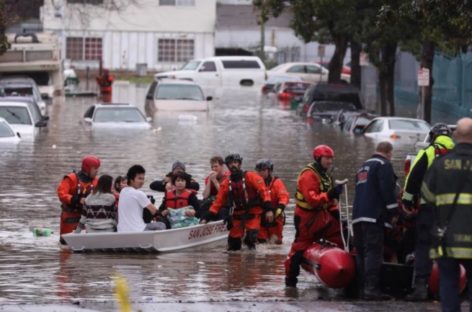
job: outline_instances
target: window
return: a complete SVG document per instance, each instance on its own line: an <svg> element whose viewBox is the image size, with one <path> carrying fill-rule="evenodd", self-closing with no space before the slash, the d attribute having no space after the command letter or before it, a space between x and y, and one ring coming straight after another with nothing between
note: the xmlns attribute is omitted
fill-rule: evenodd
<svg viewBox="0 0 472 312"><path fill-rule="evenodd" d="M256 60L222 60L223 67L226 69L259 69L261 68L259 64Z"/></svg>
<svg viewBox="0 0 472 312"><path fill-rule="evenodd" d="M365 133L370 133L381 132L383 128L383 121L381 120L377 120L373 122L366 128Z"/></svg>
<svg viewBox="0 0 472 312"><path fill-rule="evenodd" d="M83 38L77 37L67 37L66 44L66 57L71 60L82 60L83 58Z"/></svg>
<svg viewBox="0 0 472 312"><path fill-rule="evenodd" d="M94 122L128 122L126 123L133 122L145 122L144 118L138 110L133 108L114 108L112 109L97 109L94 116Z"/></svg>
<svg viewBox="0 0 472 312"><path fill-rule="evenodd" d="M307 73L310 74L321 74L321 68L317 66L311 65L307 66L306 67Z"/></svg>
<svg viewBox="0 0 472 312"><path fill-rule="evenodd" d="M32 122L27 108L25 107L11 106L1 106L0 109L0 117L4 118L9 124L11 124L32 125Z"/></svg>
<svg viewBox="0 0 472 312"><path fill-rule="evenodd" d="M12 131L10 127L4 122L0 122L0 137L14 137L15 135Z"/></svg>
<svg viewBox="0 0 472 312"><path fill-rule="evenodd" d="M305 69L303 65L295 65L291 67L286 71L289 73L305 73Z"/></svg>
<svg viewBox="0 0 472 312"><path fill-rule="evenodd" d="M67 37L66 44L66 58L72 60L102 60L102 38L97 38Z"/></svg>
<svg viewBox="0 0 472 312"><path fill-rule="evenodd" d="M390 129L396 130L423 131L428 131L429 127L427 123L423 121L419 120L408 120L394 119L388 121Z"/></svg>
<svg viewBox="0 0 472 312"><path fill-rule="evenodd" d="M195 4L195 0L159 0L159 5L164 6L194 6Z"/></svg>
<svg viewBox="0 0 472 312"><path fill-rule="evenodd" d="M102 58L102 39L100 38L86 38L85 41L85 60L101 60Z"/></svg>
<svg viewBox="0 0 472 312"><path fill-rule="evenodd" d="M158 62L186 62L194 57L194 39L158 39Z"/></svg>
<svg viewBox="0 0 472 312"><path fill-rule="evenodd" d="M216 72L216 66L214 62L210 61L208 61L203 64L199 71L202 72Z"/></svg>
<svg viewBox="0 0 472 312"><path fill-rule="evenodd" d="M189 100L204 101L203 94L199 86L195 85L170 84L169 84L160 84L156 90L156 94L155 99L167 100L178 99L185 100Z"/></svg>

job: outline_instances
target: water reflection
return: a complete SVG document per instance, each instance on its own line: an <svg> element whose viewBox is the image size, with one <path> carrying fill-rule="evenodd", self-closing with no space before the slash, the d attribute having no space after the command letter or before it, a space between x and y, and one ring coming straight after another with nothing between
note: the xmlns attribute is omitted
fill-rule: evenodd
<svg viewBox="0 0 472 312"><path fill-rule="evenodd" d="M83 126L82 117L87 108L95 102L95 98L58 98L50 108L50 125L31 142L22 142L13 148L0 145L0 209L0 301L47 303L59 302L113 300L112 275L117 271L129 280L133 302L172 302L183 301L270 300L287 298L283 286L283 262L293 238L292 205L288 209L288 222L284 234L284 245L275 247L262 246L257 252L225 253L224 245L172 254L72 254L61 251L57 245L60 207L54 190L63 176L79 166L83 154L95 154L102 159L101 173L123 175L132 164L141 163L146 169L145 192L156 194L148 188L150 181L166 174L175 160L179 159L187 164L187 170L201 185L209 170L210 156L238 152L244 157L243 168L252 170L258 158L271 158L275 165L275 174L284 180L291 194L295 191L296 178L301 167L311 160L311 149L318 144L331 144L336 153L334 174L336 178L348 178L353 181L356 168L371 155L375 143L362 137L346 135L328 125L318 125L308 128L293 111L281 109L260 98L259 91L241 90L220 90L208 113L156 113L151 130L143 131L117 130L112 131L94 130ZM146 87L129 84L117 84L113 94L115 102L131 102L143 109ZM314 278L302 273L298 297L304 300L317 298L318 294ZM399 146L394 155L394 163L397 173L401 173L405 151L413 150L413 146ZM51 237L33 237L29 227L49 227L55 232ZM348 188L352 199L353 182Z"/></svg>

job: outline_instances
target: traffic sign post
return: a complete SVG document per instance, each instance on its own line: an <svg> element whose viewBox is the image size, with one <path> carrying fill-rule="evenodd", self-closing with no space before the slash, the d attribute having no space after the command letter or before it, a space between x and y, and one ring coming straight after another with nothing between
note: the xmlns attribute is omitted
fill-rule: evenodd
<svg viewBox="0 0 472 312"><path fill-rule="evenodd" d="M418 85L420 88L421 93L420 94L421 97L417 113L417 118L424 119L425 117L425 100L426 88L430 86L430 69L422 67L418 71L417 77Z"/></svg>

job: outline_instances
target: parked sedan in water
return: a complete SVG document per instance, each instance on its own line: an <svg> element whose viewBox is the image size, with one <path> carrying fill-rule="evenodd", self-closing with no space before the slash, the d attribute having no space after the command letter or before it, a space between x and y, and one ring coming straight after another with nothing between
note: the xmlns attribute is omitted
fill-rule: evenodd
<svg viewBox="0 0 472 312"><path fill-rule="evenodd" d="M0 144L5 143L18 143L21 139L21 138L20 134L14 131L13 129L5 119L0 117Z"/></svg>
<svg viewBox="0 0 472 312"><path fill-rule="evenodd" d="M269 77L276 75L285 75L297 77L301 78L302 80L314 83L328 80L328 75L329 71L319 64L315 63L305 63L297 62L295 63L286 63L279 65L267 72Z"/></svg>
<svg viewBox="0 0 472 312"><path fill-rule="evenodd" d="M47 120L43 119L40 115L34 113L34 111L30 109L30 105L26 102L12 101L0 101L0 117L4 118L8 122L15 132L19 132L22 137L30 136L34 136L37 132L38 128L47 126Z"/></svg>
<svg viewBox="0 0 472 312"><path fill-rule="evenodd" d="M4 77L0 79L0 93L4 96L12 97L16 96L25 97L32 97L40 109L41 115L46 116L46 104L42 98L38 87L36 83L33 79L26 77Z"/></svg>
<svg viewBox="0 0 472 312"><path fill-rule="evenodd" d="M424 138L424 136L428 134L431 126L426 121L418 119L398 117L379 117L372 120L365 128L363 132L365 136L373 138L377 140L387 140L395 142L408 143L414 144Z"/></svg>
<svg viewBox="0 0 472 312"><path fill-rule="evenodd" d="M149 121L140 110L136 106L132 106L128 104L96 104L91 107L85 112L84 117L85 122L89 124L94 128L105 128L128 129L150 129L151 127Z"/></svg>
<svg viewBox="0 0 472 312"><path fill-rule="evenodd" d="M165 80L154 81L150 86L146 94L145 109L146 115L152 117L156 111L207 111L209 108L209 103L212 99L212 97L205 98L202 90L199 85L195 84L194 82L183 80L177 80L163 79Z"/></svg>

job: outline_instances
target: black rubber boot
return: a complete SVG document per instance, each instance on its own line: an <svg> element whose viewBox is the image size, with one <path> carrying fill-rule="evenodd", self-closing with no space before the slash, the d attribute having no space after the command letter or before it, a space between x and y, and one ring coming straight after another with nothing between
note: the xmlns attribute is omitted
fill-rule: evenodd
<svg viewBox="0 0 472 312"><path fill-rule="evenodd" d="M228 237L228 251L234 251L241 250L242 242L241 243L241 238L237 238L229 236Z"/></svg>
<svg viewBox="0 0 472 312"><path fill-rule="evenodd" d="M285 277L285 283L286 287L296 287L298 280L296 277Z"/></svg>
<svg viewBox="0 0 472 312"><path fill-rule="evenodd" d="M405 297L405 300L410 301L424 301L428 299L428 295L427 280L429 279L423 278L416 278L413 292L409 294Z"/></svg>
<svg viewBox="0 0 472 312"><path fill-rule="evenodd" d="M244 239L244 244L251 250L256 249L256 244L258 232L257 230L248 230L247 232L246 230L246 235Z"/></svg>

